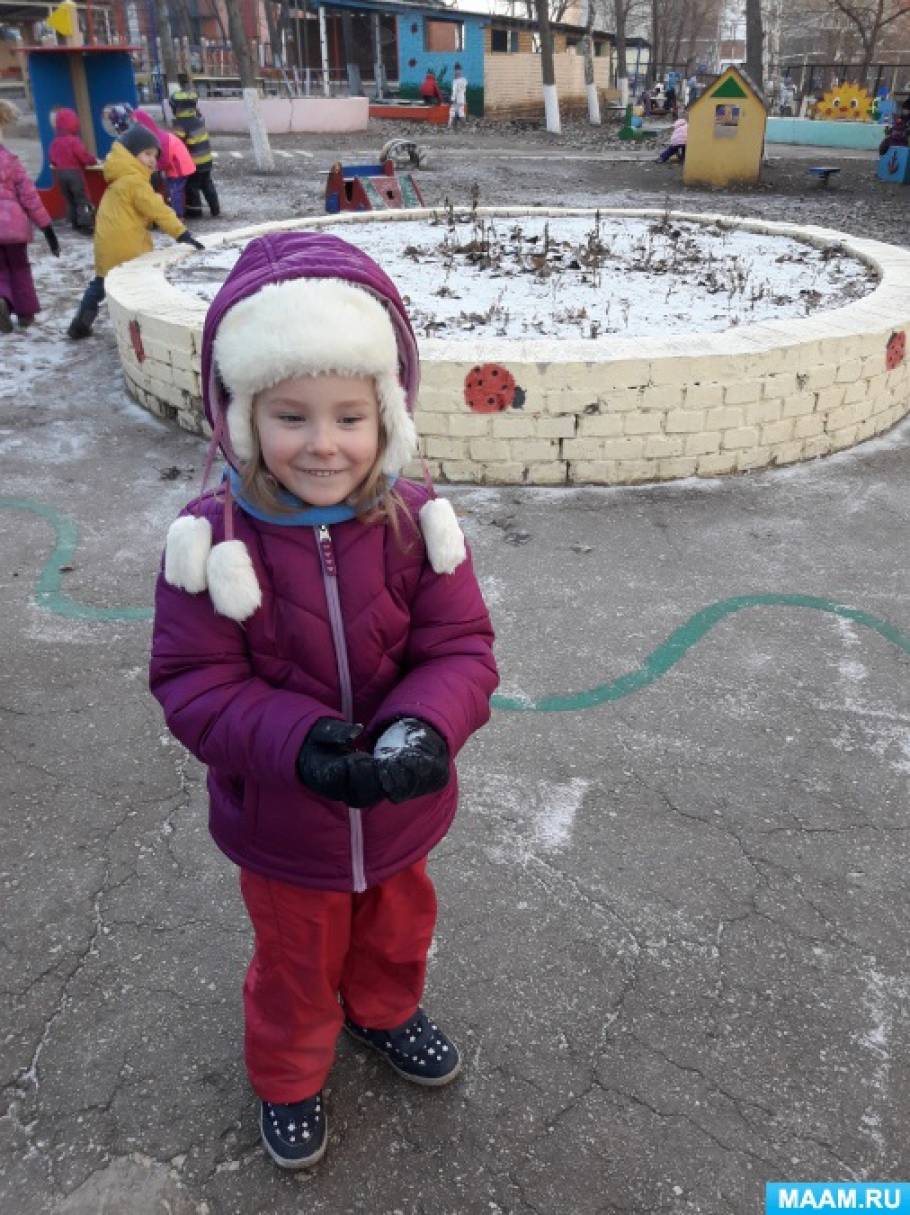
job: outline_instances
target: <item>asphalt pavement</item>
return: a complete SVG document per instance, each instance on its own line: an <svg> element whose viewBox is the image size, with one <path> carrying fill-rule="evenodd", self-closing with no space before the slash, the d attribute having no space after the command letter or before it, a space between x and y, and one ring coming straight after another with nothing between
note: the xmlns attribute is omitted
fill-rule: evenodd
<svg viewBox="0 0 910 1215"><path fill-rule="evenodd" d="M87 248L66 235L63 268L35 258L48 311L36 329L3 340L0 388L0 643L2 975L0 1210L18 1215L276 1215L295 1212L401 1215L758 1215L765 1180L909 1177L908 778L910 774L910 584L907 569L910 422L850 453L797 467L714 481L629 489L453 488L498 632L502 686L492 722L463 752L461 814L431 862L441 906L425 1004L465 1051L465 1074L449 1090L418 1091L345 1040L326 1094L331 1128L328 1156L313 1174L283 1175L264 1156L242 1061L241 985L251 943L233 869L207 838L204 772L168 734L145 685L152 586L167 525L197 487L202 443L146 415L125 396L108 327L76 347L61 338Z"/></svg>

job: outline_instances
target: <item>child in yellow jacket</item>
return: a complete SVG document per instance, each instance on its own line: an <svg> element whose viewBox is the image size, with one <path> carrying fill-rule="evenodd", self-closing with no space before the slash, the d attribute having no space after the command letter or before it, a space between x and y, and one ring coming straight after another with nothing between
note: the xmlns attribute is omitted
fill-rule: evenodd
<svg viewBox="0 0 910 1215"><path fill-rule="evenodd" d="M157 165L160 146L155 136L144 127L136 125L132 127L114 143L104 163L103 171L107 186L97 212L94 235L95 275L84 293L77 312L68 329L68 334L72 339L88 338L105 294L104 278L115 266L154 249L149 230L153 224L176 240L201 250L205 247L192 236L175 213L152 188L151 177Z"/></svg>

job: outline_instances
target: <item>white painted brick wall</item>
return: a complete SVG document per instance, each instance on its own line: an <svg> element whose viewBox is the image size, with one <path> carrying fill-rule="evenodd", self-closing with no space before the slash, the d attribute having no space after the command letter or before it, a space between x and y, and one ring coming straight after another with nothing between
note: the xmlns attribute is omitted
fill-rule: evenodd
<svg viewBox="0 0 910 1215"><path fill-rule="evenodd" d="M824 245L834 241L858 248L879 267L881 279L873 294L854 304L806 318L748 326L718 334L562 341L483 342L469 352L480 362L499 362L510 370L525 394L523 407L495 414L473 413L465 402L463 382L475 365L458 342L423 342L423 376L415 418L432 477L457 481L510 484L629 484L695 475L709 477L820 456L880 434L910 412L910 364L887 371L884 350L893 331L910 332L910 254L901 249L816 229L752 220L742 222L752 230L785 232ZM209 431L202 414L199 368L204 304L169 284L164 267L188 254L172 247L118 267L107 279L109 308L128 390L149 409L199 434ZM138 323L146 359L138 362L128 330L132 320ZM264 226L269 228L317 226L325 221L311 219ZM388 222L415 218L411 211L386 214ZM500 208L498 215L522 215L528 208ZM407 471L422 476L419 460ZM555 217L560 209L539 209ZM375 222L367 214L354 222Z"/></svg>

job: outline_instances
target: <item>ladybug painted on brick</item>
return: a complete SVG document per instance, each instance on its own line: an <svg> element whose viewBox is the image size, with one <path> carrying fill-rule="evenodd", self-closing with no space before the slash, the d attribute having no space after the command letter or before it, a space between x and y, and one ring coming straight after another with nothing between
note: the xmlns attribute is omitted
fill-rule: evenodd
<svg viewBox="0 0 910 1215"><path fill-rule="evenodd" d="M897 331L891 334L886 346L886 366L888 370L893 370L903 362L906 354L906 331Z"/></svg>
<svg viewBox="0 0 910 1215"><path fill-rule="evenodd" d="M516 396L516 383L513 375L502 365L490 363L473 367L465 378L464 393L466 402L470 409L479 413L492 413L504 411L512 404Z"/></svg>

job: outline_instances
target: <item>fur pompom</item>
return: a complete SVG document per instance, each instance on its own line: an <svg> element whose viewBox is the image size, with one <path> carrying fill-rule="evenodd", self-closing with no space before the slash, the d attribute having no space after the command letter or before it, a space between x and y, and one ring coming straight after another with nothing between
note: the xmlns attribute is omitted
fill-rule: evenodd
<svg viewBox="0 0 910 1215"><path fill-rule="evenodd" d="M261 605L262 595L250 554L245 544L238 539L217 544L211 550L206 564L209 593L216 611L221 615L238 622L248 619Z"/></svg>
<svg viewBox="0 0 910 1215"><path fill-rule="evenodd" d="M430 563L435 572L441 574L452 573L466 558L465 540L450 500L443 498L435 498L422 505L419 514L420 525L424 538Z"/></svg>
<svg viewBox="0 0 910 1215"><path fill-rule="evenodd" d="M164 577L168 584L191 593L199 593L206 589L206 564L212 545L212 529L208 519L186 515L179 518L172 523L167 534L165 550Z"/></svg>

